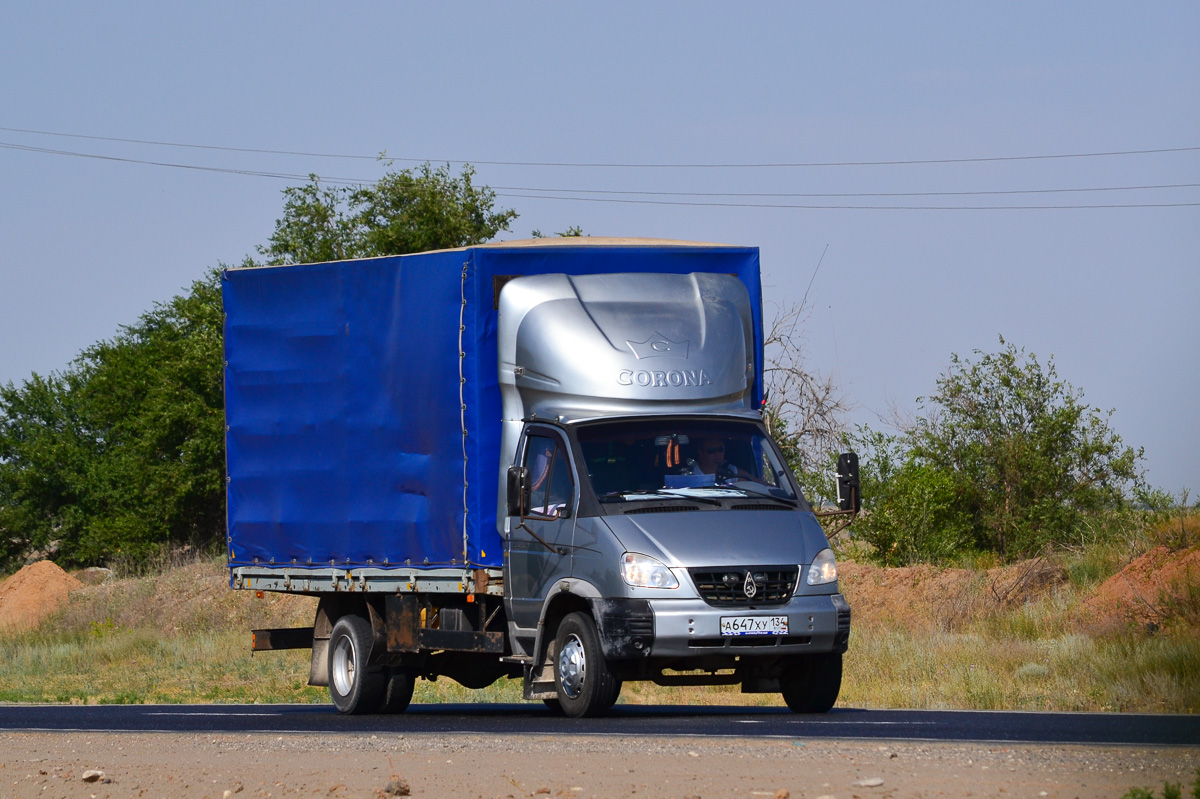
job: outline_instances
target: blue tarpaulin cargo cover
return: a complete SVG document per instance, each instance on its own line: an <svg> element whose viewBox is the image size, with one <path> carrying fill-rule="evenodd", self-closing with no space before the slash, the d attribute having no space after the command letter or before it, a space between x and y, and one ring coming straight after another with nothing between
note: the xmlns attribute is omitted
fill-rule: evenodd
<svg viewBox="0 0 1200 799"><path fill-rule="evenodd" d="M500 567L503 549L496 517L500 441L501 400L498 382L495 295L506 277L553 273L577 275L628 272L733 274L747 286L755 316L758 371L754 400L760 400L762 360L758 248L662 243L649 244L558 239L341 262L227 270L223 277L228 489L228 565L298 568Z"/></svg>

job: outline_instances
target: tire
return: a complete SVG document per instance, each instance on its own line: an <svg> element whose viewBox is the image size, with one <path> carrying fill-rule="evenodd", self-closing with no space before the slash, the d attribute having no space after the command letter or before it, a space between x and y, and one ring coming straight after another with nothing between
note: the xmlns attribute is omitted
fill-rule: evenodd
<svg viewBox="0 0 1200 799"><path fill-rule="evenodd" d="M391 714L403 713L410 704L415 687L416 675L407 669L401 668L388 668L385 673L385 691L380 712Z"/></svg>
<svg viewBox="0 0 1200 799"><path fill-rule="evenodd" d="M806 714L825 713L832 709L839 695L842 676L842 653L837 652L801 656L794 659L780 681L782 694L787 705L793 712Z"/></svg>
<svg viewBox="0 0 1200 799"><path fill-rule="evenodd" d="M595 626L590 617L583 613L576 612L565 616L557 631L554 664L555 685L562 713L568 717L577 718L601 715L614 704L621 690L621 683L609 671Z"/></svg>
<svg viewBox="0 0 1200 799"><path fill-rule="evenodd" d="M384 670L380 667L368 665L373 643L373 635L369 622L360 616L348 615L340 618L333 627L328 653L329 691L333 702L339 712L345 714L364 714L380 712L384 704L386 685Z"/></svg>
<svg viewBox="0 0 1200 799"><path fill-rule="evenodd" d="M556 698L552 699L542 699L545 705L553 715L560 716L565 715L560 701Z"/></svg>

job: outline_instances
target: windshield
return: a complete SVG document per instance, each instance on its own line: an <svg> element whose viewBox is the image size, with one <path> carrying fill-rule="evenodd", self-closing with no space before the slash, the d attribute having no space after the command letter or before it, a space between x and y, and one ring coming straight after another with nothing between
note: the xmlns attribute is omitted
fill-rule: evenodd
<svg viewBox="0 0 1200 799"><path fill-rule="evenodd" d="M577 435L594 492L601 501L649 499L671 496L686 496L690 498L758 495L793 501L798 499L787 477L788 468L772 443L756 424L718 419L661 419L597 424L578 427Z"/></svg>

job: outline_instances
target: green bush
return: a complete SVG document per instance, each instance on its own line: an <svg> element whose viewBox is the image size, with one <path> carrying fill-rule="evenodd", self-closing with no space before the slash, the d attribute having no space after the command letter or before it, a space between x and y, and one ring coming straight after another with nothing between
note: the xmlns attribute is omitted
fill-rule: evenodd
<svg viewBox="0 0 1200 799"><path fill-rule="evenodd" d="M942 563L973 546L971 520L962 501L958 487L952 477L925 464L911 461L902 466L888 483L882 486L882 493L872 502L872 512L857 525L856 533L874 547L879 560L888 565L900 565L918 562Z"/></svg>
<svg viewBox="0 0 1200 799"><path fill-rule="evenodd" d="M866 514L852 529L875 547L875 556L881 563L946 562L976 550L993 552L1003 561L1031 556L1049 547L1071 547L1092 533L1085 528L1096 521L1116 521L1115 529L1122 530L1133 520L1127 513L1131 499L1162 498L1145 487L1139 465L1143 452L1125 446L1108 424L1110 416L1082 402L1082 392L1058 379L1052 359L1043 366L1034 355L1001 340L999 353L976 352L974 362L955 355L932 396L918 401L923 412L896 435L886 435L862 426L844 442L860 453L862 496ZM832 497L831 462L822 469L798 475L817 497Z"/></svg>

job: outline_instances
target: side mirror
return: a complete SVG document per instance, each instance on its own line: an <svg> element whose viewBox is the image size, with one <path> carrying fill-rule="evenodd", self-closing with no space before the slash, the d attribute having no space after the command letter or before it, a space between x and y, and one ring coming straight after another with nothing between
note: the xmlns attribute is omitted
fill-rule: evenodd
<svg viewBox="0 0 1200 799"><path fill-rule="evenodd" d="M848 452L839 455L837 465L837 497L840 510L857 512L861 511L861 501L858 457L856 453Z"/></svg>
<svg viewBox="0 0 1200 799"><path fill-rule="evenodd" d="M531 486L529 484L529 468L522 466L510 466L507 473L507 507L508 515L524 518L528 515L527 511L530 505Z"/></svg>

